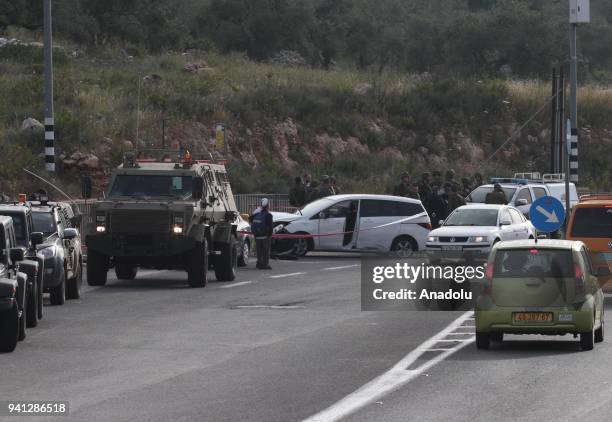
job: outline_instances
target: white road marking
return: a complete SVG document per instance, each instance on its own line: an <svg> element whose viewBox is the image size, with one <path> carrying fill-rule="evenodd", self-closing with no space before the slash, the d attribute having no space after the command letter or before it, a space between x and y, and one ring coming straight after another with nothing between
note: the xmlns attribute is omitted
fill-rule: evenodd
<svg viewBox="0 0 612 422"><path fill-rule="evenodd" d="M254 283L254 281L245 281L243 282L239 282L220 286L220 288L225 289L230 288L237 287Z"/></svg>
<svg viewBox="0 0 612 422"><path fill-rule="evenodd" d="M346 269L358 267L361 265L359 264L353 264L355 265L350 265L334 267L324 268L323 271L330 271Z"/></svg>
<svg viewBox="0 0 612 422"><path fill-rule="evenodd" d="M414 370L407 369L440 341L460 327L474 313L470 311L465 313L437 334L427 340L407 355L389 370L339 401L328 408L308 418L303 422L328 422L337 421L344 418L369 404L398 389L446 358L472 342L473 338L469 341L464 341L449 349L444 349L439 354L424 362Z"/></svg>
<svg viewBox="0 0 612 422"><path fill-rule="evenodd" d="M307 274L304 272L295 272L297 273L279 274L281 275L270 276L269 278L273 279L277 279L281 278L297 276Z"/></svg>
<svg viewBox="0 0 612 422"><path fill-rule="evenodd" d="M290 305L240 305L235 307L235 308L240 309L302 309L306 308L304 306Z"/></svg>
<svg viewBox="0 0 612 422"><path fill-rule="evenodd" d="M138 271L137 276L138 277L156 275L162 273L168 272L168 270L151 270L147 271Z"/></svg>

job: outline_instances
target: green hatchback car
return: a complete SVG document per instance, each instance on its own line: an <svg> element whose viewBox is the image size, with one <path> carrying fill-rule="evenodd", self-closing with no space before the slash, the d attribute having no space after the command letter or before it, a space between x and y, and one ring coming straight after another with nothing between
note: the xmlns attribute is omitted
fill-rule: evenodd
<svg viewBox="0 0 612 422"><path fill-rule="evenodd" d="M610 276L609 267L593 268L587 248L582 242L561 240L529 240L498 242L490 253L486 270L486 277L481 294L477 300L475 310L476 344L479 349L488 349L491 341L502 342L504 333L513 334L573 335L580 338L581 350L591 350L596 342L604 341L604 295L596 277Z"/></svg>

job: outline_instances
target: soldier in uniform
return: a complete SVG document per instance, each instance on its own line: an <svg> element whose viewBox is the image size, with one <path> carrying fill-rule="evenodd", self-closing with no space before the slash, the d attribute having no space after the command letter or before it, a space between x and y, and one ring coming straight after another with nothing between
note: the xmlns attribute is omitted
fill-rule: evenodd
<svg viewBox="0 0 612 422"><path fill-rule="evenodd" d="M421 200L421 197L419 193L419 184L415 182L409 185L409 190L407 195L405 195L409 198L415 199L417 200Z"/></svg>
<svg viewBox="0 0 612 422"><path fill-rule="evenodd" d="M472 191L472 188L469 179L464 177L464 178L461 179L462 185L461 193L465 199Z"/></svg>
<svg viewBox="0 0 612 422"><path fill-rule="evenodd" d="M455 184L451 184L447 183L445 186L446 199L447 205L447 213L448 215L457 208L461 206L466 205L466 202L463 196L458 193L458 186Z"/></svg>
<svg viewBox="0 0 612 422"><path fill-rule="evenodd" d="M475 173L474 176L474 185L473 187L474 189L478 187L483 185L483 178L482 174L478 173Z"/></svg>
<svg viewBox="0 0 612 422"><path fill-rule="evenodd" d="M330 177L326 175L325 174L322 178L321 183L319 189L319 198L323 198L334 195L333 191L331 188L330 181Z"/></svg>
<svg viewBox="0 0 612 422"><path fill-rule="evenodd" d="M499 183L495 183L493 191L488 193L486 196L485 201L486 204L494 204L507 205L508 201L503 189Z"/></svg>
<svg viewBox="0 0 612 422"><path fill-rule="evenodd" d="M306 191L303 183L301 177L295 177L295 183L294 187L290 190L289 195L289 201L291 206L299 208L303 207L305 205L306 195Z"/></svg>
<svg viewBox="0 0 612 422"><path fill-rule="evenodd" d="M444 196L436 193L440 190L440 186L435 184L435 181L432 185L433 192L429 199L429 205L428 212L430 216L432 226L434 229L439 227L439 221L446 219L447 215L447 205Z"/></svg>
<svg viewBox="0 0 612 422"><path fill-rule="evenodd" d="M407 172L403 172L401 176L401 179L399 184L394 187L393 194L394 196L407 197L410 189L410 176Z"/></svg>

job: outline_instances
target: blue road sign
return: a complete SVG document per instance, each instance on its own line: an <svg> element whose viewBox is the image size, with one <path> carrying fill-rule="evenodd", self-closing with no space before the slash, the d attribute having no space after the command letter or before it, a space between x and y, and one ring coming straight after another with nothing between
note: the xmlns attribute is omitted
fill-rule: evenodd
<svg viewBox="0 0 612 422"><path fill-rule="evenodd" d="M530 219L535 228L540 232L549 233L553 232L559 229L565 220L565 210L563 204L557 199L551 196L544 196L533 202L530 208Z"/></svg>

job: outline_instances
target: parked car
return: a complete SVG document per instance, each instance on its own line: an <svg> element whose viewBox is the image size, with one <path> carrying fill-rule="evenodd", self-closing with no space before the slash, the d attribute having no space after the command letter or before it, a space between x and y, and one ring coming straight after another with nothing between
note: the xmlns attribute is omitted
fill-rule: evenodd
<svg viewBox="0 0 612 422"><path fill-rule="evenodd" d="M63 305L66 299L80 299L83 276L83 260L81 250L81 241L78 229L71 227L72 223L64 207L56 204L41 204L32 207L33 230L43 233L44 240L38 248L39 254L43 256L45 269L44 280L44 290L50 292L50 300L52 305Z"/></svg>
<svg viewBox="0 0 612 422"><path fill-rule="evenodd" d="M542 239L537 241L531 240L500 242L492 250L486 270L486 280L482 294L478 297L475 312L476 346L481 349L488 349L491 341L502 342L504 334L533 334L556 335L572 334L580 337L581 350L591 350L596 342L601 342L604 338L604 295L596 277L611 275L608 267L593 268L588 250L583 242L575 241Z"/></svg>
<svg viewBox="0 0 612 422"><path fill-rule="evenodd" d="M20 263L20 271L27 275L29 281L27 294L29 298L28 302L27 317L27 327L33 327L37 326L39 320L43 318L43 290L44 262L43 257L39 255L36 248L42 241L42 233L35 232L32 227L32 213L31 208L28 204L14 203L9 204L0 204L0 215L6 216L12 218L15 241L15 245L24 251L25 260Z"/></svg>
<svg viewBox="0 0 612 422"><path fill-rule="evenodd" d="M508 204L518 209L524 216L528 217L531 205L535 200L541 197L550 195L551 193L547 185L542 182L531 182L525 179L509 178L492 178L491 183L480 186L475 189L465 198L467 203L485 203L487 194L493 191L495 182L500 184L508 200Z"/></svg>
<svg viewBox="0 0 612 422"><path fill-rule="evenodd" d="M486 259L494 243L505 240L532 239L536 237L535 228L518 209L510 206L487 204L462 206L453 211L449 217L444 221L441 227L429 232L426 245L427 251L443 254L445 252L461 252L469 257Z"/></svg>
<svg viewBox="0 0 612 422"><path fill-rule="evenodd" d="M568 221L568 226L566 232L566 239L571 240L579 240L585 243L592 254L592 258L596 258L608 263L608 265L612 264L612 194L601 194L599 195L587 195L580 198L580 202L575 206Z"/></svg>
<svg viewBox="0 0 612 422"><path fill-rule="evenodd" d="M378 195L352 194L326 197L312 202L294 214L273 212L275 228L274 233L304 235L300 238L275 239L272 246L275 253L292 249L295 254L302 256L311 251L396 251L403 253L424 249L427 235L431 229L430 219L420 200L392 196Z"/></svg>
<svg viewBox="0 0 612 422"><path fill-rule="evenodd" d="M27 302L29 298L27 292L28 279L26 274L20 271L19 263L23 261L25 256L24 249L17 246L14 225L11 217L0 216L0 344L0 352L4 353L11 352L16 348L17 342L25 339L26 335Z"/></svg>
<svg viewBox="0 0 612 422"><path fill-rule="evenodd" d="M237 227L239 247L238 256L238 267L244 267L248 265L251 251L254 241L253 237L250 233L251 227L249 221L239 214L237 218Z"/></svg>

